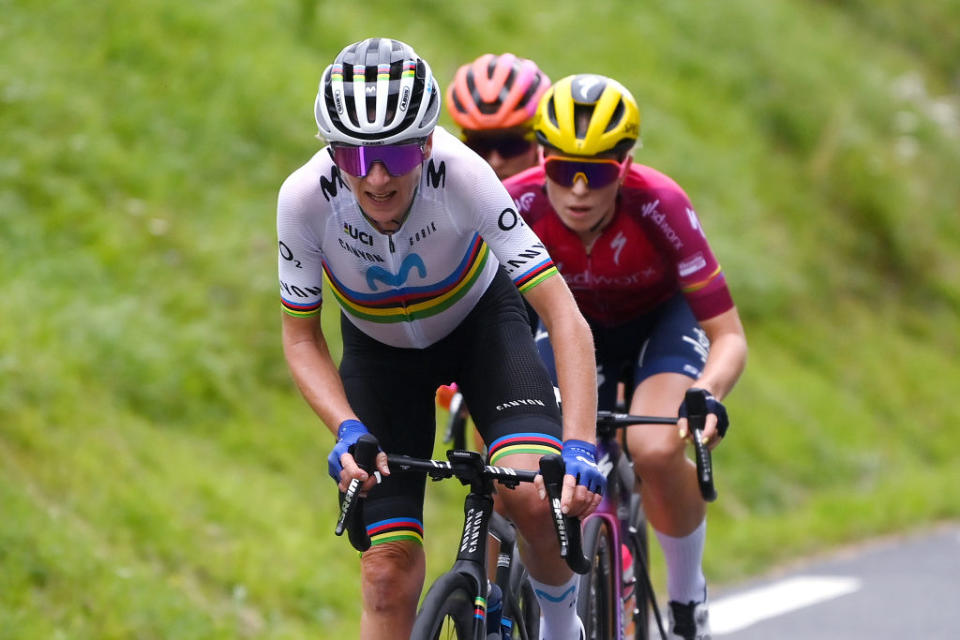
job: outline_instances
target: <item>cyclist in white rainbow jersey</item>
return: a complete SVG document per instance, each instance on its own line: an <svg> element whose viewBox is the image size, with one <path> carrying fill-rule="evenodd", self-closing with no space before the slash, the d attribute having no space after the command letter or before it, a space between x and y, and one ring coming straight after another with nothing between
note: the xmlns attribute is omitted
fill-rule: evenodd
<svg viewBox="0 0 960 640"><path fill-rule="evenodd" d="M347 46L323 73L314 109L321 136L329 143L284 182L278 200L279 267L285 356L303 396L338 439L328 459L330 473L343 491L353 477L364 481L364 520L373 545L361 558L363 608L361 638L408 638L424 579L423 526L424 477L418 474L390 475L383 452L376 459L382 482L357 467L349 448L364 433L375 435L383 451L425 457L432 455L435 423L434 392L439 384L457 379L494 464L534 470L543 453L561 452L567 463L562 503L569 515L585 516L598 505L604 481L595 463L596 378L591 332L541 242L517 214L513 201L489 166L453 136L436 126L441 94L426 62L402 41L374 38ZM577 584L562 561L541 486L502 492L503 504L522 535L524 560L532 576L546 585ZM555 401L552 384L536 350L518 290L523 293L555 337L557 369L565 404L562 419ZM323 279L341 306L342 359L338 370L330 354L319 320ZM579 627L575 611L552 609L544 602L544 626L558 640L576 640Z"/></svg>
<svg viewBox="0 0 960 640"><path fill-rule="evenodd" d="M317 312L321 303L321 280L324 276L349 319L367 335L390 346L424 348L449 334L470 312L502 268L522 293L558 272L543 245L518 214L514 202L484 160L439 126L426 146L429 150L411 203L396 222L379 223L362 209L334 161L329 145L289 177L282 188L279 209L281 298L284 309L291 315L305 317Z"/></svg>

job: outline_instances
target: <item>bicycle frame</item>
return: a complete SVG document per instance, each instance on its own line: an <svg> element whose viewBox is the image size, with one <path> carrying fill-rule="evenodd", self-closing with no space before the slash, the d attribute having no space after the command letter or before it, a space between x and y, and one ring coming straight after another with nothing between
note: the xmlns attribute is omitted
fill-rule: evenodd
<svg viewBox="0 0 960 640"><path fill-rule="evenodd" d="M618 428L632 424L660 424L669 423L669 419L659 419L634 416L607 414L600 412L598 416L597 443L598 466L607 478L607 487L599 507L583 521L584 530L592 520L603 520L610 535L616 561L612 563L615 589L614 598L618 605L624 601L623 584L623 567L620 561L622 545L627 538L631 539L633 548L639 551L645 550L639 532L632 528L631 498L634 492L634 471L616 435ZM639 564L642 574L635 577L644 580L644 594L653 594L647 571L647 559L634 554L634 562ZM614 611L614 622L618 638L624 639L625 615L622 606L615 606ZM657 625L662 637L665 637L660 614L655 601L651 598ZM638 598L638 606L647 606L647 602L640 603ZM602 418L610 416L610 422L605 422ZM637 422L629 422L627 418L635 418Z"/></svg>
<svg viewBox="0 0 960 640"><path fill-rule="evenodd" d="M627 462L619 442L609 434L603 435L598 433L597 453L598 465L608 479L606 490L598 508L583 521L584 529L591 520L599 519L604 521L611 536L611 545L615 552L615 558L619 560L621 546L624 540L635 533L630 531L630 497L633 491L634 478L632 470ZM623 583L622 562L612 562L615 590L615 598L618 603L623 601L622 587ZM615 606L614 611L614 622L619 638L623 639L624 617L622 606Z"/></svg>

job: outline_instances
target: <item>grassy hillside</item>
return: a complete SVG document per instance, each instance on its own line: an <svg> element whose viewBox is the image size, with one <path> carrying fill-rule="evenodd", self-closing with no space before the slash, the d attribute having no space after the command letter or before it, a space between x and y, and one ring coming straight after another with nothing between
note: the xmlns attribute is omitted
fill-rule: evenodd
<svg viewBox="0 0 960 640"><path fill-rule="evenodd" d="M689 193L723 264L746 323L751 352L747 372L729 403L735 427L716 457L721 498L711 509L707 570L715 585L836 543L960 516L960 410L952 397L960 374L960 79L959 4L934 0L912 7L893 0L830 3L807 0L593 4L486 2L341 3L287 2L0 2L0 496L0 635L11 638L267 638L356 637L356 555L331 532L336 504L324 461L332 441L291 385L279 348L274 209L278 185L317 148L311 108L321 70L344 44L371 35L392 35L414 44L444 84L459 64L486 51L510 51L536 59L553 78L589 70L615 76L634 91L643 112L644 145L636 159L670 173ZM432 486L427 517L431 576L449 563L459 487Z"/></svg>

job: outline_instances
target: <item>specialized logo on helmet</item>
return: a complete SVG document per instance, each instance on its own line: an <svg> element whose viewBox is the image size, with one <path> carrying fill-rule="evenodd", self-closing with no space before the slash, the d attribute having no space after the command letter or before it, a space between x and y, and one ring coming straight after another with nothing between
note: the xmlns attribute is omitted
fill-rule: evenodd
<svg viewBox="0 0 960 640"><path fill-rule="evenodd" d="M591 75L585 75L576 77L570 90L574 95L578 94L583 102L594 102L598 100L605 86L605 83L602 77Z"/></svg>
<svg viewBox="0 0 960 640"><path fill-rule="evenodd" d="M399 111L404 112L407 110L408 103L410 94L409 88L405 88L402 94L399 104Z"/></svg>
<svg viewBox="0 0 960 640"><path fill-rule="evenodd" d="M339 114L343 114L342 92L339 90L334 90L334 101L337 113Z"/></svg>

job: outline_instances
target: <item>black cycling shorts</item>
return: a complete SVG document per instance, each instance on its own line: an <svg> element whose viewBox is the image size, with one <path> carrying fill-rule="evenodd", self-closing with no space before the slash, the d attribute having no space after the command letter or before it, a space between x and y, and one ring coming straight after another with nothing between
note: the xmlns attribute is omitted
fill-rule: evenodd
<svg viewBox="0 0 960 640"><path fill-rule="evenodd" d="M536 349L521 296L508 276L501 269L470 314L450 335L424 349L390 347L365 335L342 314L343 355L339 369L350 405L386 452L422 458L433 457L436 424L435 396L438 385L457 381L477 428L488 447L491 464L515 452L553 453L561 451L562 426L552 383ZM373 545L394 540L422 540L425 475L412 473L395 473L370 491L364 505L364 520Z"/></svg>

